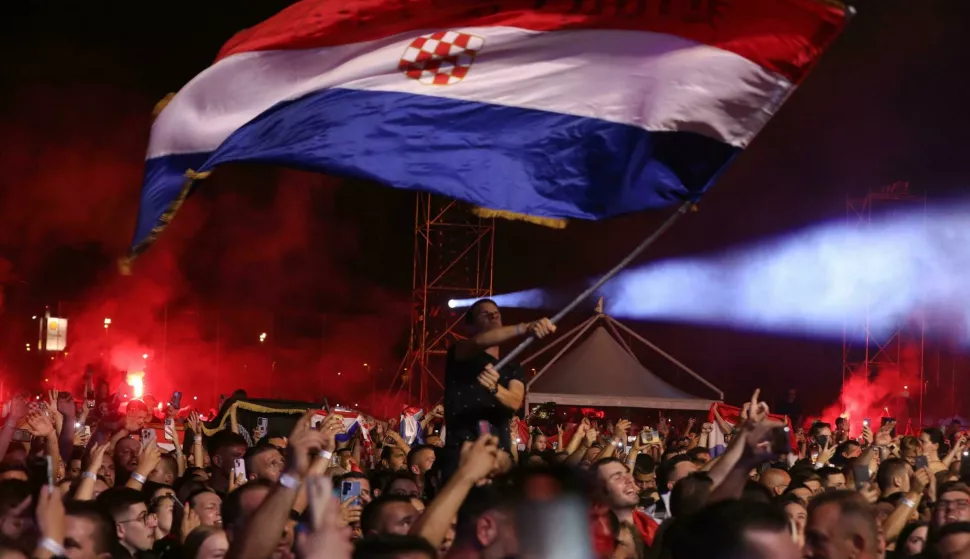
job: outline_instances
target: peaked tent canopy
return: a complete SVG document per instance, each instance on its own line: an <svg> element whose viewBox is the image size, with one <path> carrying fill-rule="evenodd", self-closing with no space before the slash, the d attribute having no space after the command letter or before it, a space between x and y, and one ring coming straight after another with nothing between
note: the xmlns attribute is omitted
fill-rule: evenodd
<svg viewBox="0 0 970 559"><path fill-rule="evenodd" d="M721 391L671 357L605 314L599 313L583 324L587 325L528 383L527 400L532 405L549 402L565 405L693 410L708 410L713 402L723 398ZM718 394L715 398L700 398L677 389L653 374L640 363L626 345L608 332L607 327L616 334L616 327L621 328L697 378ZM597 326L586 339L570 348L586 330L593 325Z"/></svg>

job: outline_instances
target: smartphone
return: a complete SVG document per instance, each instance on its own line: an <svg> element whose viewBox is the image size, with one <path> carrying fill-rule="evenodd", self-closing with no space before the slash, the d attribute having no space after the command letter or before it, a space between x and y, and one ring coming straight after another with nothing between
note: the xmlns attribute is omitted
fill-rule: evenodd
<svg viewBox="0 0 970 559"><path fill-rule="evenodd" d="M862 489L866 484L870 482L870 473L868 465L857 465L852 468L855 484L855 488L857 491Z"/></svg>
<svg viewBox="0 0 970 559"><path fill-rule="evenodd" d="M628 436L627 439L628 444L632 444L631 445L636 441L637 437L635 436Z"/></svg>
<svg viewBox="0 0 970 559"><path fill-rule="evenodd" d="M53 462L50 456L30 458L27 463L27 470L28 482L35 496L39 493L44 485L53 486L54 482L54 473Z"/></svg>
<svg viewBox="0 0 970 559"><path fill-rule="evenodd" d="M84 425L83 428L83 433L86 437L90 438L91 434L91 427L88 425Z"/></svg>
<svg viewBox="0 0 970 559"><path fill-rule="evenodd" d="M923 468L928 468L928 460L926 456L915 456L915 469L919 470Z"/></svg>
<svg viewBox="0 0 970 559"><path fill-rule="evenodd" d="M141 430L141 438L142 446L146 447L156 438L155 429L145 428Z"/></svg>
<svg viewBox="0 0 970 559"><path fill-rule="evenodd" d="M355 499L351 504L355 506L360 506L361 504L360 496L361 492L361 482L358 480L348 480L342 482L340 500L342 503L351 498Z"/></svg>
<svg viewBox="0 0 970 559"><path fill-rule="evenodd" d="M234 460L233 470L233 474L235 479L235 483L237 487L242 485L246 483L247 479L246 469L245 462L243 458L238 458Z"/></svg>
<svg viewBox="0 0 970 559"><path fill-rule="evenodd" d="M257 431L261 433L264 437L268 432L268 418L264 417L258 417L256 427Z"/></svg>
<svg viewBox="0 0 970 559"><path fill-rule="evenodd" d="M816 437L815 442L820 448L824 449L828 444L829 439L828 436L824 435L820 435Z"/></svg>
<svg viewBox="0 0 970 559"><path fill-rule="evenodd" d="M165 426L168 427L174 426L174 419L170 417L167 417L164 422Z"/></svg>
<svg viewBox="0 0 970 559"><path fill-rule="evenodd" d="M871 423L870 418L866 417L868 418L864 418L863 423L864 426L866 427L870 427Z"/></svg>
<svg viewBox="0 0 970 559"><path fill-rule="evenodd" d="M479 436L492 433L491 425L488 421L484 420L479 420L478 424Z"/></svg>
<svg viewBox="0 0 970 559"><path fill-rule="evenodd" d="M790 439L790 432L788 426L779 426L771 429L771 449L773 453L780 456L791 452Z"/></svg>
<svg viewBox="0 0 970 559"><path fill-rule="evenodd" d="M174 391L170 403L171 407L175 409L180 409L181 405L182 396L182 392L178 391Z"/></svg>

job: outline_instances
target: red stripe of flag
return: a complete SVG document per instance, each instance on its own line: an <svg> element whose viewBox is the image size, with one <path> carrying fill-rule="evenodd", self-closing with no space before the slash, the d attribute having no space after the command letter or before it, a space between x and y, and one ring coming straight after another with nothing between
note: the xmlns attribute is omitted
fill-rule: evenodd
<svg viewBox="0 0 970 559"><path fill-rule="evenodd" d="M594 0L343 0L302 0L254 27L241 31L225 44L216 60L247 51L308 49L370 41L411 31L446 30L465 27L508 26L537 31L596 29L647 31L670 34L735 53L797 83L844 26L844 10L817 0Z"/></svg>

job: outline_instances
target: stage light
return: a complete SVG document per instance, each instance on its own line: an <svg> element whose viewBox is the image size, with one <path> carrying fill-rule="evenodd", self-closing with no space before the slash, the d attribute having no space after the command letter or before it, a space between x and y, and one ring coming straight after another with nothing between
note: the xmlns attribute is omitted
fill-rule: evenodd
<svg viewBox="0 0 970 559"><path fill-rule="evenodd" d="M104 325L107 326L112 324L112 320L109 318L105 318L104 321Z"/></svg>
<svg viewBox="0 0 970 559"><path fill-rule="evenodd" d="M453 299L451 300L449 300L447 304L449 308L450 308L454 309L457 305L457 301Z"/></svg>
<svg viewBox="0 0 970 559"><path fill-rule="evenodd" d="M199 397L195 396L194 395L193 400L198 400L198 398Z"/></svg>
<svg viewBox="0 0 970 559"><path fill-rule="evenodd" d="M341 372L338 372L337 375L340 376L341 374Z"/></svg>
<svg viewBox="0 0 970 559"><path fill-rule="evenodd" d="M32 320L36 320L37 318L37 316L35 315L31 317Z"/></svg>
<svg viewBox="0 0 970 559"><path fill-rule="evenodd" d="M261 333L259 337L259 339L260 343L266 342L265 341L268 335L265 333Z"/></svg>
<svg viewBox="0 0 970 559"><path fill-rule="evenodd" d="M147 353L145 354L143 354L143 359L148 359L148 357L149 357Z"/></svg>

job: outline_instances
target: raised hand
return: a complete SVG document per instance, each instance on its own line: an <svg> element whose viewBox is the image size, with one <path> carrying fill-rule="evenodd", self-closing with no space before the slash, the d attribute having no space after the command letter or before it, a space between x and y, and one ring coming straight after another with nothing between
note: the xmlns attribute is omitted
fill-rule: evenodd
<svg viewBox="0 0 970 559"><path fill-rule="evenodd" d="M146 477L155 469L161 460L161 452L157 445L157 443L153 438L150 443L144 446L138 460L137 472Z"/></svg>
<svg viewBox="0 0 970 559"><path fill-rule="evenodd" d="M52 420L45 414L38 411L29 413L26 419L26 428L33 436L45 438L51 435L54 431L54 426Z"/></svg>
<svg viewBox="0 0 970 559"><path fill-rule="evenodd" d="M190 504L186 503L184 507L184 512L181 524L181 538L183 545L193 530L201 525L201 519L198 514L192 509Z"/></svg>
<svg viewBox="0 0 970 559"><path fill-rule="evenodd" d="M59 544L63 545L66 527L64 502L57 488L53 486L43 486L37 496L36 518L38 528L42 537L50 539Z"/></svg>
<svg viewBox="0 0 970 559"><path fill-rule="evenodd" d="M100 469L103 463L104 457L110 445L111 444L106 441L100 444L96 443L91 449L89 455L89 459L90 461L87 467L87 471L97 473Z"/></svg>
<svg viewBox="0 0 970 559"><path fill-rule="evenodd" d="M612 430L612 434L614 439L619 439L624 442L626 441L627 432L628 432L631 426L631 422L625 419L619 419Z"/></svg>
<svg viewBox="0 0 970 559"><path fill-rule="evenodd" d="M473 485L481 482L498 469L498 438L491 435L482 435L475 442L467 441L462 446L457 474L464 480Z"/></svg>
<svg viewBox="0 0 970 559"><path fill-rule="evenodd" d="M307 491L310 513L310 532L300 531L297 535L295 545L298 555L302 559L350 559L353 552L353 544L350 538L351 530L342 520L342 509L332 494L332 487L330 479L325 477L309 477L307 481Z"/></svg>
<svg viewBox="0 0 970 559"><path fill-rule="evenodd" d="M361 516L362 506L354 503L358 498L352 496L342 502L340 506L340 520L342 525L348 526L352 524L359 524Z"/></svg>
<svg viewBox="0 0 970 559"><path fill-rule="evenodd" d="M543 318L539 320L531 323L527 327L527 331L533 336L539 339L541 339L556 332L556 325L551 322L548 318Z"/></svg>
<svg viewBox="0 0 970 559"><path fill-rule="evenodd" d="M760 388L755 390L749 403L749 418L751 421L758 422L764 421L767 417L769 413L769 409L767 404L759 400Z"/></svg>
<svg viewBox="0 0 970 559"><path fill-rule="evenodd" d="M315 455L325 448L326 437L322 431L316 430L311 427L311 420L315 412L311 409L299 419L291 432L287 448L289 457L287 461L288 471L302 478L306 476L311 466L311 453ZM336 416L330 415L327 420Z"/></svg>

